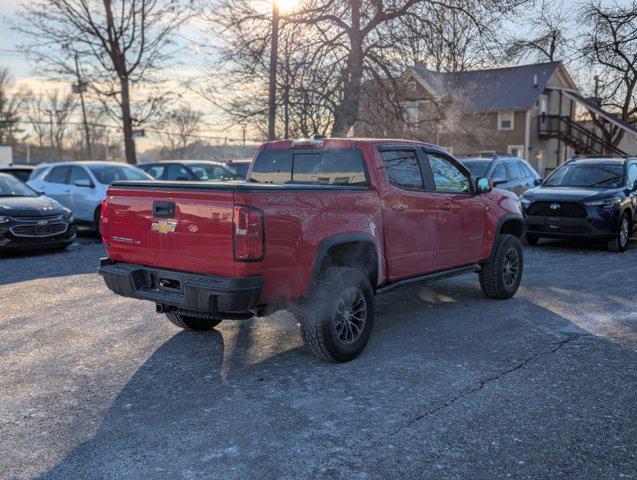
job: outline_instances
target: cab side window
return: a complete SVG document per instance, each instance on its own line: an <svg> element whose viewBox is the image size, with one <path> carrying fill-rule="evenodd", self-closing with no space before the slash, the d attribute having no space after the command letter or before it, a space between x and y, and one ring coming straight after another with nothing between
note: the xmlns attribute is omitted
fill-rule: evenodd
<svg viewBox="0 0 637 480"><path fill-rule="evenodd" d="M632 188L637 180L637 164L633 164L629 166L629 167L627 175L627 184L628 188Z"/></svg>
<svg viewBox="0 0 637 480"><path fill-rule="evenodd" d="M51 183L64 184L68 184L68 175L70 168L66 166L59 166L57 167L53 167L47 175L45 176L44 181Z"/></svg>
<svg viewBox="0 0 637 480"><path fill-rule="evenodd" d="M446 193L471 193L471 186L469 178L455 165L449 160L435 153L427 153L427 157L433 176L435 187L437 192Z"/></svg>
<svg viewBox="0 0 637 480"><path fill-rule="evenodd" d="M386 172L390 183L397 187L411 190L415 189L424 190L423 179L418 162L416 150L405 149L401 150L381 151L381 155Z"/></svg>
<svg viewBox="0 0 637 480"><path fill-rule="evenodd" d="M164 165L154 165L143 168L145 171L154 178L156 179L160 179L164 173L165 167Z"/></svg>
<svg viewBox="0 0 637 480"><path fill-rule="evenodd" d="M78 181L87 181L92 184L92 182L87 172L82 167L76 166L71 167L71 172L69 182L72 186Z"/></svg>
<svg viewBox="0 0 637 480"><path fill-rule="evenodd" d="M167 166L167 171L165 175L165 179L169 180L186 181L193 180L192 176L188 170L182 165L176 164L171 164Z"/></svg>

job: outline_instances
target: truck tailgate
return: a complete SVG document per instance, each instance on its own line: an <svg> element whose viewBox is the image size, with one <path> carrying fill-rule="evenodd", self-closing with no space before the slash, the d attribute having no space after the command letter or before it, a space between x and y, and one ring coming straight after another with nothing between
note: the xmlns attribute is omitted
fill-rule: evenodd
<svg viewBox="0 0 637 480"><path fill-rule="evenodd" d="M109 189L106 207L103 212L103 233L109 257L113 260L173 270L229 276L235 276L235 266L233 256L233 227L232 223L234 191L230 189L183 190L146 187L120 187L114 186Z"/></svg>

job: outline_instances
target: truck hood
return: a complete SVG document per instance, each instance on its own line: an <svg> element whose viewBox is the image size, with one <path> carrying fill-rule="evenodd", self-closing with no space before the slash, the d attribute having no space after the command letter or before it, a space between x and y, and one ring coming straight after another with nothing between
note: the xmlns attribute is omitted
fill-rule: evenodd
<svg viewBox="0 0 637 480"><path fill-rule="evenodd" d="M37 197L0 197L0 215L16 217L25 216L44 216L55 215L64 213L66 209L56 201L46 196L39 196Z"/></svg>
<svg viewBox="0 0 637 480"><path fill-rule="evenodd" d="M610 198L615 197L622 194L622 188L611 189L564 187L539 187L525 192L522 198L532 201L571 201L576 202Z"/></svg>

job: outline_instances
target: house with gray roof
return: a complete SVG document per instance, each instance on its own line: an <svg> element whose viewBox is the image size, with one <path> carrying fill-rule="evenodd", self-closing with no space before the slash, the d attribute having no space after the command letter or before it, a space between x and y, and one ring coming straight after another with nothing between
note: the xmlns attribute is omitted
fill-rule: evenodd
<svg viewBox="0 0 637 480"><path fill-rule="evenodd" d="M625 152L605 141L596 130L577 120L585 112L592 112L619 128L626 129L626 139L637 138L637 130L589 101L581 95L561 61L535 64L461 72L435 72L420 64L408 68L400 78L396 97L403 112L403 121L394 123L381 121L377 102L364 102L353 132L356 136L387 137L405 137L431 142L447 148L456 155L489 154L511 154L526 159L543 175L576 153L637 154L637 152Z"/></svg>

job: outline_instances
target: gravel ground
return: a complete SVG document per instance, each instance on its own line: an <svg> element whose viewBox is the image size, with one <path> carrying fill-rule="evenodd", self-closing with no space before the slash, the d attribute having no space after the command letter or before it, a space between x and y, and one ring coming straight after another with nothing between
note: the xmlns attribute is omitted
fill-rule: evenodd
<svg viewBox="0 0 637 480"><path fill-rule="evenodd" d="M377 326L365 353L348 364L325 364L314 359L303 347L294 317L284 311L260 320L223 322L213 333L182 332L155 313L153 304L119 297L108 291L94 270L104 247L88 237L64 252L0 257L0 478L95 479L166 479L443 478L615 479L636 477L637 243L626 253L610 254L601 247L553 242L525 248L526 269L521 289L514 299L500 302L482 297L475 274L430 285L408 288L378 297Z"/></svg>

